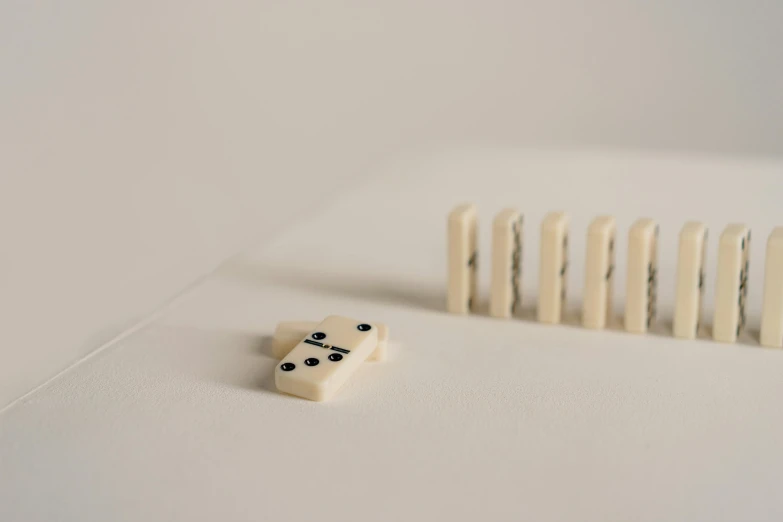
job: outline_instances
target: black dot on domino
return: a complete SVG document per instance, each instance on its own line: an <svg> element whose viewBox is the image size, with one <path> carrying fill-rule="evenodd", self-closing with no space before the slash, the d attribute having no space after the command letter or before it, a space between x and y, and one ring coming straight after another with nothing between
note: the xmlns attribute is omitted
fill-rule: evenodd
<svg viewBox="0 0 783 522"><path fill-rule="evenodd" d="M316 358L309 358L304 361L307 366L316 366L318 365L320 361Z"/></svg>
<svg viewBox="0 0 783 522"><path fill-rule="evenodd" d="M361 324L357 326L357 328L358 330L363 332L368 331L372 328L369 324Z"/></svg>
<svg viewBox="0 0 783 522"><path fill-rule="evenodd" d="M281 365L281 370L286 371L291 371L295 369L295 364L294 364L290 362L286 362Z"/></svg>
<svg viewBox="0 0 783 522"><path fill-rule="evenodd" d="M312 334L313 339L317 340L321 340L325 338L326 336L327 335L321 332L316 332Z"/></svg>
<svg viewBox="0 0 783 522"><path fill-rule="evenodd" d="M334 354L330 354L328 358L331 361L336 362L342 360L343 356L341 354L337 353L332 353Z"/></svg>

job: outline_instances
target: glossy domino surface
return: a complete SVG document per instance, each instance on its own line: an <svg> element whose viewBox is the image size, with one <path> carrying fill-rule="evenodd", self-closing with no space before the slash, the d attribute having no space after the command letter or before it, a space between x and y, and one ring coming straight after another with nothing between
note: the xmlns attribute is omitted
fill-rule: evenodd
<svg viewBox="0 0 783 522"><path fill-rule="evenodd" d="M272 341L272 349L274 357L281 359L287 355L311 332L317 328L318 323L309 321L285 321L277 324ZM376 348L368 358L369 361L385 362L388 356L389 329L387 325L380 323L372 323L373 326L377 328L378 338Z"/></svg>
<svg viewBox="0 0 783 522"><path fill-rule="evenodd" d="M625 313L624 322L626 331L633 333L646 333L651 326L656 316L657 298L657 259L658 225L651 219L644 218L636 221L629 230L628 241L627 271Z"/></svg>
<svg viewBox="0 0 783 522"><path fill-rule="evenodd" d="M745 224L731 224L726 227L720 237L718 250L717 273L717 282L715 292L715 307L713 319L713 339L722 342L735 342L745 326L746 317L745 312L748 284L749 259L751 232Z"/></svg>
<svg viewBox="0 0 783 522"><path fill-rule="evenodd" d="M673 324L673 333L675 337L683 339L693 339L697 337L700 325L705 285L705 270L707 239L707 227L701 222L688 222L683 227L679 236L676 284Z"/></svg>
<svg viewBox="0 0 783 522"><path fill-rule="evenodd" d="M760 342L763 346L772 347L783 347L783 227L776 227L770 235L767 244L765 263L765 274L760 336Z"/></svg>
<svg viewBox="0 0 783 522"><path fill-rule="evenodd" d="M370 324L339 316L329 316L323 321L299 343L291 351L277 366L275 373L275 383L278 390L293 395L315 401L324 401L332 398L345 382L370 355L376 347L378 338L377 329Z"/></svg>
<svg viewBox="0 0 783 522"><path fill-rule="evenodd" d="M586 249L585 278L582 315L582 323L585 328L600 329L605 328L612 315L615 266L615 244L616 226L614 218L610 216L599 216L592 221L588 228Z"/></svg>
<svg viewBox="0 0 783 522"><path fill-rule="evenodd" d="M448 216L448 258L447 309L450 313L459 314L466 314L474 310L477 291L478 256L477 245L477 211L475 205L471 204L458 205Z"/></svg>
<svg viewBox="0 0 783 522"><path fill-rule="evenodd" d="M522 273L522 237L523 217L519 212L513 209L505 209L498 214L493 221L492 236L492 263L490 297L490 316L504 318L512 317L518 309L521 299L520 281Z"/></svg>
<svg viewBox="0 0 783 522"><path fill-rule="evenodd" d="M541 235L539 277L539 291L537 316L539 322L554 324L561 323L566 301L568 273L568 234L569 218L567 214L560 212L553 212L546 215L541 226Z"/></svg>

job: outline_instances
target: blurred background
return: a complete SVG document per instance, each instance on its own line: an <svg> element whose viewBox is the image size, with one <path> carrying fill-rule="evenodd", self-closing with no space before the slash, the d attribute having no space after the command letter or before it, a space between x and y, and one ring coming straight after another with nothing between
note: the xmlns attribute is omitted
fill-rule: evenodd
<svg viewBox="0 0 783 522"><path fill-rule="evenodd" d="M327 203L331 195L382 173L384 165L443 148L481 145L570 150L627 150L775 163L783 151L783 3L776 1L621 2L467 1L462 0L373 2L177 1L70 2L6 0L0 6L0 285L0 409L130 327L236 253L274 237L280 227ZM627 186L634 173L604 177L606 191Z"/></svg>

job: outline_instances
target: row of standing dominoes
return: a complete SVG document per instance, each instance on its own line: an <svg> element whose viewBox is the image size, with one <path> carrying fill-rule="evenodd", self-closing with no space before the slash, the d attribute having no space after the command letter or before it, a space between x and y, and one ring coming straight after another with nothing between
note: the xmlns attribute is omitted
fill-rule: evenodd
<svg viewBox="0 0 783 522"><path fill-rule="evenodd" d="M725 228L720 238L713 324L713 339L724 342L735 342L745 325L751 232L745 225L733 224ZM658 226L652 219L639 219L629 230L624 328L634 333L646 333L656 318ZM490 316L508 319L517 312L521 299L523 216L514 209L505 209L496 216L492 226L492 250ZM611 316L613 291L616 225L613 217L600 215L588 227L586 251L585 283L582 310L582 326L593 329L604 329ZM694 339L699 331L704 288L707 229L702 223L688 222L680 233L673 332L677 338ZM454 209L448 218L448 312L464 315L474 310L477 291L477 211L473 204L463 204ZM541 229L539 288L537 321L553 324L561 322L566 296L568 261L568 216L563 213L550 213L544 218ZM763 346L783 347L783 227L778 227L770 235L767 246L760 342Z"/></svg>

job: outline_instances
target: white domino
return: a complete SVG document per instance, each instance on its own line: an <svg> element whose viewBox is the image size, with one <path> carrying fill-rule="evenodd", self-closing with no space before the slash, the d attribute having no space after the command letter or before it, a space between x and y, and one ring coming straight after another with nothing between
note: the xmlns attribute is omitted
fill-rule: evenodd
<svg viewBox="0 0 783 522"><path fill-rule="evenodd" d="M494 317L509 318L515 314L520 303L521 297L520 290L523 216L514 209L505 209L496 216L493 223L492 238L492 262L490 296L490 315Z"/></svg>
<svg viewBox="0 0 783 522"><path fill-rule="evenodd" d="M656 314L657 284L657 255L658 227L654 220L644 218L636 221L630 229L628 237L627 276L625 312L625 330L632 333L646 333L654 321Z"/></svg>
<svg viewBox="0 0 783 522"><path fill-rule="evenodd" d="M542 222L541 231L539 291L537 313L539 322L554 324L561 322L566 300L568 257L568 229L569 217L564 213L554 212L547 215Z"/></svg>
<svg viewBox="0 0 783 522"><path fill-rule="evenodd" d="M682 228L679 238L679 245L673 329L674 336L683 339L693 339L697 337L701 321L701 314L704 290L707 235L707 227L701 222L688 222Z"/></svg>
<svg viewBox="0 0 783 522"><path fill-rule="evenodd" d="M448 312L456 314L466 314L472 311L476 305L477 281L477 212L474 204L464 204L457 207L448 215L448 269L447 308Z"/></svg>
<svg viewBox="0 0 783 522"><path fill-rule="evenodd" d="M288 321L278 323L274 335L272 342L272 348L273 356L278 359L283 359L298 344L306 337L308 333L314 331L318 324L317 322L299 321ZM388 354L389 328L384 324L378 323L371 323L377 328L378 334L378 341L375 349L372 354L368 357L368 361L374 361L383 362L387 360Z"/></svg>
<svg viewBox="0 0 783 522"><path fill-rule="evenodd" d="M713 321L713 340L724 342L735 342L745 325L745 305L747 294L750 242L750 229L742 224L733 224L726 227L720 237L718 251L717 285L715 292L715 307Z"/></svg>
<svg viewBox="0 0 783 522"><path fill-rule="evenodd" d="M279 391L315 401L325 401L333 397L341 387L376 348L378 341L378 329L367 323L339 316L329 316L323 321L288 353L275 370L275 383Z"/></svg>
<svg viewBox="0 0 783 522"><path fill-rule="evenodd" d="M613 286L615 258L615 243L616 227L614 218L610 216L599 216L592 221L588 228L586 252L585 286L583 299L582 322L584 327L592 329L603 329L611 319L613 303Z"/></svg>
<svg viewBox="0 0 783 522"><path fill-rule="evenodd" d="M783 227L776 227L770 235L767 243L763 301L761 321L760 344L769 347L783 347Z"/></svg>

